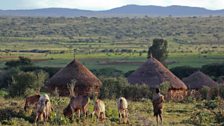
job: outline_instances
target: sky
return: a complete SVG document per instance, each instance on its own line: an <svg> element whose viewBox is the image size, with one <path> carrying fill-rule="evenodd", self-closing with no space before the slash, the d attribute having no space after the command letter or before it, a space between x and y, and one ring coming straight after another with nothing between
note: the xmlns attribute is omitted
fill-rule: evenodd
<svg viewBox="0 0 224 126"><path fill-rule="evenodd" d="M0 9L4 10L8 10L8 9L12 10L19 9L27 9L46 8L52 7L67 8L72 8L88 10L105 10L130 4L143 5L157 5L161 6L178 5L186 6L201 7L213 10L224 9L224 0L0 0Z"/></svg>

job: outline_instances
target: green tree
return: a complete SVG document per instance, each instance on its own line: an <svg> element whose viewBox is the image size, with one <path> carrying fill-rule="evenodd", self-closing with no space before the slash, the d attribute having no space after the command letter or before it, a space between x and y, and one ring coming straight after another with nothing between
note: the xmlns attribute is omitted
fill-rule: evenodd
<svg viewBox="0 0 224 126"><path fill-rule="evenodd" d="M47 79L48 75L48 74L42 71L38 71L40 72L20 72L12 77L12 82L9 88L9 95L12 96L24 96L26 92L30 92L27 90L32 90L38 92L40 91L40 89L43 85L45 80Z"/></svg>
<svg viewBox="0 0 224 126"><path fill-rule="evenodd" d="M168 52L167 47L168 45L166 40L162 39L155 39L153 40L153 44L150 48L149 46L148 54L148 58L150 58L152 56L161 62L164 63L166 58L168 57Z"/></svg>
<svg viewBox="0 0 224 126"><path fill-rule="evenodd" d="M20 56L18 60L14 61L14 60L6 62L5 65L8 67L16 67L21 66L32 65L32 63L31 59L24 57Z"/></svg>

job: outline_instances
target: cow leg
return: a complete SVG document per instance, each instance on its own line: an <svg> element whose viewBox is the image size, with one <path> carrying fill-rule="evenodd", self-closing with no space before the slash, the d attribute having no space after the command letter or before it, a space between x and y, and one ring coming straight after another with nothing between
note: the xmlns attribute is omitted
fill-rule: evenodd
<svg viewBox="0 0 224 126"><path fill-rule="evenodd" d="M39 113L37 113L35 119L35 123L36 123L39 117Z"/></svg>
<svg viewBox="0 0 224 126"><path fill-rule="evenodd" d="M121 112L119 112L119 123L121 123Z"/></svg>
<svg viewBox="0 0 224 126"><path fill-rule="evenodd" d="M80 118L80 112L81 114L80 109L77 110L78 118Z"/></svg>

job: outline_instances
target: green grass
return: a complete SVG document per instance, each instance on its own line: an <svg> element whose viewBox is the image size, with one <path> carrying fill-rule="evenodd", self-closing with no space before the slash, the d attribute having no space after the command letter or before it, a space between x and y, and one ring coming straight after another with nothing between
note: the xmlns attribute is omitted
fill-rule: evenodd
<svg viewBox="0 0 224 126"><path fill-rule="evenodd" d="M124 53L120 55L100 53L93 53L91 54L78 54L77 53L76 58L81 61L81 63L88 67L86 68L92 69L109 68L107 67L114 68L115 68L124 72L131 71L129 70L134 70L140 66L140 65L148 59L146 59L147 55L145 54L144 53L141 57L140 55L136 53L132 55L128 54L129 53ZM199 55L200 54L194 53L182 53L184 54L176 53L170 53L168 58L167 61L169 62L168 67L170 68L178 66L185 66L200 67L203 65L213 63L223 63L224 61L224 55L216 53ZM46 56L44 54L26 53L20 54L16 53L11 55L12 56L25 56L29 57L33 59L46 59L48 60L38 61L34 61L34 65L36 66L45 67L63 67L67 65L74 58L73 55L68 53L64 54L50 54ZM0 62L0 68L3 68L4 66L5 61L14 59L16 58L8 58L6 59L1 59Z"/></svg>
<svg viewBox="0 0 224 126"><path fill-rule="evenodd" d="M99 124L106 125L119 125L118 118L118 113L116 105L115 99L109 100L104 100L104 101L106 105L106 114L107 118L105 122L104 123L100 122L97 122L96 119L93 119L89 117L85 118L77 119L76 116L74 120L71 124L62 114L63 108L65 108L68 103L68 98L61 98L53 97L52 96L51 101L54 107L54 112L53 112L51 120L46 124L51 125L60 125L58 124L65 125L101 125ZM23 111L23 106L24 104L23 99L19 98L20 99L8 99L0 98L1 103L0 110L1 114L5 114L3 110L9 110L8 114L12 114L11 118L2 120L3 118L4 117L0 118L0 122L10 123L13 122L12 124L15 125L32 125L33 123L33 119L35 114L33 115L29 115L32 113L27 113ZM182 103L166 102L164 108L164 123L162 123L166 126L173 125L191 125L187 123L182 123L190 117L190 114L193 110L194 104L190 103ZM141 101L128 101L129 103L129 111L130 117L129 115L130 124L133 125L155 125L155 118L153 115L152 105L150 100L139 102ZM90 113L93 109L93 105L92 100L89 107L89 111Z"/></svg>

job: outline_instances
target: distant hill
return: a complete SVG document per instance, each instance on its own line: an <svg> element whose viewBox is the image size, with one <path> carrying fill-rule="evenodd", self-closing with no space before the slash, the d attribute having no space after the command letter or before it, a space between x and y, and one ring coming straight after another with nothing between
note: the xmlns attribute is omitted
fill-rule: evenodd
<svg viewBox="0 0 224 126"><path fill-rule="evenodd" d="M43 9L23 10L0 10L0 16L38 16L43 17L41 16L48 17L46 16L54 17L58 17L62 16L67 17L74 17L85 16L92 17L97 16L95 17L99 17L126 16L171 16L169 15L176 16L203 16L216 15L223 16L224 14L224 10L210 10L203 8L196 7L180 6L175 6L177 5L165 7L159 6L149 6L131 5L127 5L125 6L124 6L103 11L97 11L83 10L77 9L57 8L47 8Z"/></svg>

